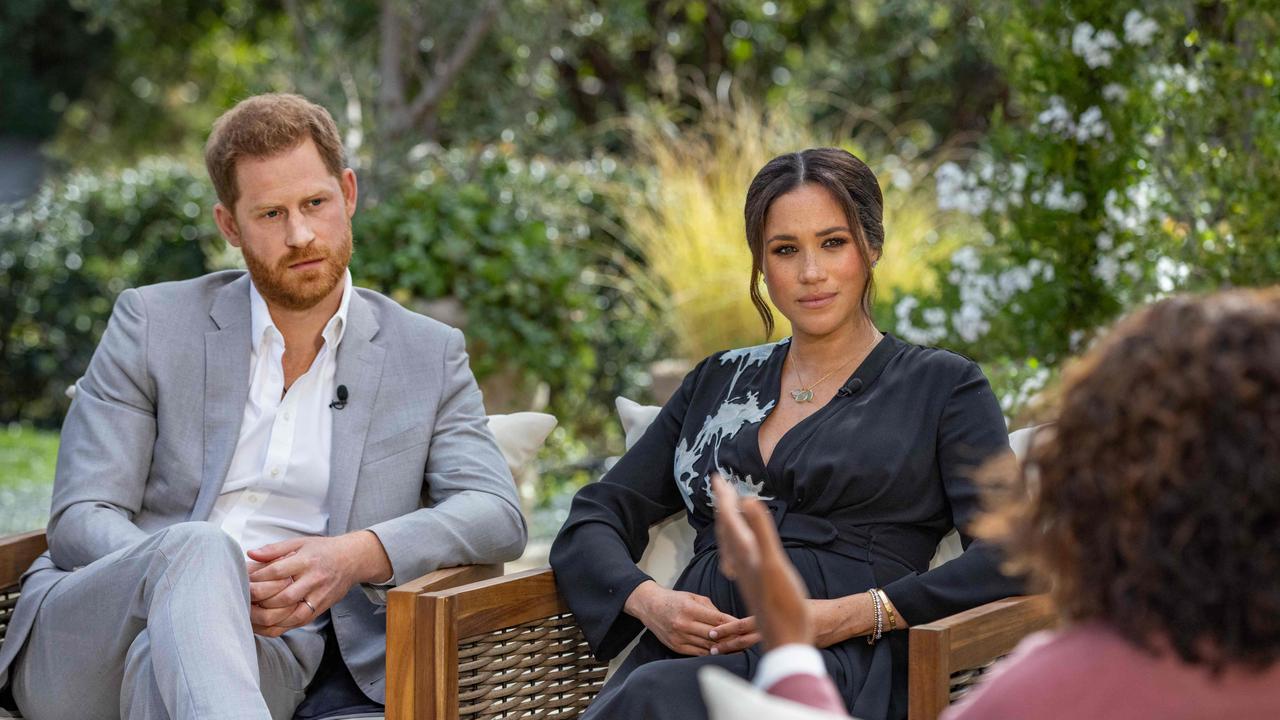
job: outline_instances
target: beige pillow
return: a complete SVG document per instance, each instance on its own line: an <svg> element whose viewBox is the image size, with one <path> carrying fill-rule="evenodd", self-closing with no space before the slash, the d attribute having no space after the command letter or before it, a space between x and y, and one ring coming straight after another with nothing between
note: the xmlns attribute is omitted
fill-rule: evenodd
<svg viewBox="0 0 1280 720"><path fill-rule="evenodd" d="M650 527L650 542L637 566L664 587L671 588L692 557L695 534L686 517L686 513L682 510ZM644 406L620 395L615 402L626 440L626 450L630 449L641 437L658 414L661 408L656 406ZM659 461L672 462L671 458Z"/></svg>
<svg viewBox="0 0 1280 720"><path fill-rule="evenodd" d="M518 477L537 453L558 423L557 419L549 414L533 412L518 412L516 413L491 415L487 416L488 424L513 475Z"/></svg>
<svg viewBox="0 0 1280 720"><path fill-rule="evenodd" d="M849 716L830 713L788 700L770 695L746 681L722 668L714 666L703 666L698 672L699 683L711 720L745 720L749 718L767 718L771 720L849 720Z"/></svg>

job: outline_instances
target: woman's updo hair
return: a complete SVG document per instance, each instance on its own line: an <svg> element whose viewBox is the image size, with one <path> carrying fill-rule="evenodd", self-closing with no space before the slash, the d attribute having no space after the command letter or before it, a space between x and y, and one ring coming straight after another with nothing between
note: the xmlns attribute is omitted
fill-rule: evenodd
<svg viewBox="0 0 1280 720"><path fill-rule="evenodd" d="M747 242L752 253L752 269L750 283L750 296L762 320L767 336L772 334L774 322L771 312L758 287L764 261L764 224L770 207L777 198L806 184L815 184L826 188L843 209L867 274L862 300L863 309L869 316L873 295L874 282L871 270L871 253L881 251L884 240L883 215L883 196L875 175L865 163L847 151L837 148L813 148L777 157L770 161L757 173L748 190L744 210Z"/></svg>
<svg viewBox="0 0 1280 720"><path fill-rule="evenodd" d="M1029 570L1047 585L1058 611L1070 621L1101 621L1139 647L1170 650L1184 661L1217 669L1232 666L1262 668L1280 660L1280 289L1233 290L1202 297L1174 296L1129 316L1063 375L1056 424L1037 430L1022 468L1008 458L984 469L992 511L976 529L980 535L1003 542L1016 569Z"/></svg>

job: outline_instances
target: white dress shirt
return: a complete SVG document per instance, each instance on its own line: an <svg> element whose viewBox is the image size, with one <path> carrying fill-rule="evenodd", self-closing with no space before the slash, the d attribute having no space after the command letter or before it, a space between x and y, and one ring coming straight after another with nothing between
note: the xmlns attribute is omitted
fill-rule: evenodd
<svg viewBox="0 0 1280 720"><path fill-rule="evenodd" d="M283 337L274 324L264 299L251 281L249 289L251 306L251 351L249 392L232 461L210 518L247 551L290 538L325 535L328 521L326 502L329 486L333 411L329 407L335 396L336 355L343 336L352 289L350 272L346 272L340 307L322 330L323 344L309 369L285 393L282 359L285 348Z"/></svg>

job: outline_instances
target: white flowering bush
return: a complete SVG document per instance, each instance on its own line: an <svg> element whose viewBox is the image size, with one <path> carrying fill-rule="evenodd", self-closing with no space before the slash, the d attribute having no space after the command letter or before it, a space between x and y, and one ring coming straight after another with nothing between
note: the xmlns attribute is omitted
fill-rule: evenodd
<svg viewBox="0 0 1280 720"><path fill-rule="evenodd" d="M896 296L889 324L906 339L955 347L983 361L1011 415L1054 374L1056 367L1121 312L1169 292L1273 283L1280 279L1280 214L1275 198L1280 176L1280 26L1271 3L1258 0L1191 4L1163 0L1133 4L1085 1L1069 3L995 3L981 17L1010 90L1009 103L992 118L993 130L963 163L944 163L934 173L940 210L978 219L987 231L982 242L957 250L941 270L945 280L933 293Z"/></svg>

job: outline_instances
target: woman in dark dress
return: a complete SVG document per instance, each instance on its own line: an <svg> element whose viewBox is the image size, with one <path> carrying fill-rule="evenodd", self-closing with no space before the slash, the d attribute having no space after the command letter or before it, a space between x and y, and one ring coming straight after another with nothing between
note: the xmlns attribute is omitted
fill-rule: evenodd
<svg viewBox="0 0 1280 720"><path fill-rule="evenodd" d="M807 585L824 660L853 715L870 720L906 717L906 626L931 621L1020 591L1020 584L1000 574L993 551L961 534L967 551L933 571L927 569L938 542L954 526L963 529L980 508L970 472L993 454L1008 451L1006 423L981 369L958 354L911 345L875 329L869 311L873 269L883 247L882 195L867 165L843 150L823 148L777 157L762 169L749 188L745 210L747 234L753 258L751 294L769 331L773 321L757 287L762 276L773 304L791 321L793 336L778 343L713 354L691 372L637 444L599 481L581 489L550 554L558 583L598 658L612 659L643 629L643 637L585 714L586 719L706 718L695 670L712 663L749 678L759 660L755 627L733 585L718 569L710 475L717 471L742 493L759 496L773 513L790 559ZM637 568L651 525L683 509L696 533L695 554L673 589L663 589ZM875 638L877 608L884 633Z"/></svg>

